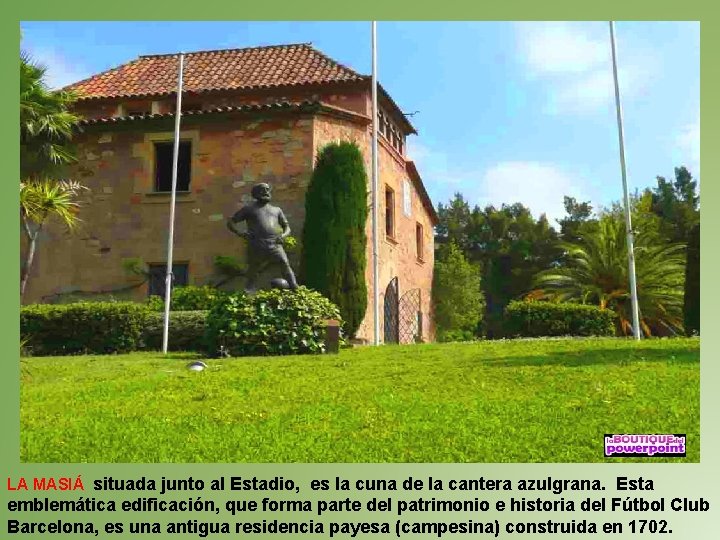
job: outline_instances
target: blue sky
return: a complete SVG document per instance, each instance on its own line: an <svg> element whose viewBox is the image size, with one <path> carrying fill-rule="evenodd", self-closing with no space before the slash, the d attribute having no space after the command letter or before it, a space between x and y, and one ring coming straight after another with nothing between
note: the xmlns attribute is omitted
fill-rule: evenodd
<svg viewBox="0 0 720 540"><path fill-rule="evenodd" d="M379 79L405 113L418 112L410 118L420 134L409 138L409 157L415 160L434 203L445 202L458 190L472 203L481 205L523 202L537 215L544 211L552 221L563 216L563 194L591 201L594 206L606 205L622 196L607 22L379 22L378 27ZM58 87L147 54L305 42L309 42L339 62L367 75L371 70L369 22L25 22L22 48L49 67L49 83ZM686 165L699 180L699 22L617 22L616 27L630 189L654 185L657 174L672 178L674 166Z"/></svg>

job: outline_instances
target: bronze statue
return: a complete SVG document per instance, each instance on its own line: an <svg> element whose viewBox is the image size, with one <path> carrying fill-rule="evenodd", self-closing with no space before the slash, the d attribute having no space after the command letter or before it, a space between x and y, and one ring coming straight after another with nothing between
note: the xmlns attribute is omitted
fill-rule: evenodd
<svg viewBox="0 0 720 540"><path fill-rule="evenodd" d="M283 247L283 241L290 233L290 228L288 222L280 208L269 204L271 197L271 186L265 182L253 186L251 193L256 201L243 207L232 216L227 222L227 228L239 236L248 240L248 267L246 287L246 292L254 292L257 275L271 264L276 264L280 265L282 273L290 289L297 289L296 279ZM236 223L246 221L247 231L239 231L236 227ZM273 280L274 284L279 281Z"/></svg>

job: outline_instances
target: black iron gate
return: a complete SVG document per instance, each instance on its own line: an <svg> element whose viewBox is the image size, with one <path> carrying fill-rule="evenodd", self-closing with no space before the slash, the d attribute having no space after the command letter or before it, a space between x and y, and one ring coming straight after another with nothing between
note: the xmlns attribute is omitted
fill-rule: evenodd
<svg viewBox="0 0 720 540"><path fill-rule="evenodd" d="M421 290L418 288L406 292L400 299L398 311L399 313L398 319L399 337L399 343L414 343L422 341L422 323L421 300Z"/></svg>
<svg viewBox="0 0 720 540"><path fill-rule="evenodd" d="M396 277L391 280L386 289L384 299L384 343L399 343L399 320L398 316L399 306L398 278Z"/></svg>
<svg viewBox="0 0 720 540"><path fill-rule="evenodd" d="M385 291L384 302L384 342L390 344L404 343L402 344L422 342L422 330L423 324L421 308L421 290L417 288L408 291L400 297L398 280L396 276L389 283Z"/></svg>

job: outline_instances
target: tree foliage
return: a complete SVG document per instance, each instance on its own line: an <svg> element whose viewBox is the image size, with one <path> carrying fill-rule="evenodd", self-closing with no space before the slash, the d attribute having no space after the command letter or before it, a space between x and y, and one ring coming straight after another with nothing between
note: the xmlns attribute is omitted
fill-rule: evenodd
<svg viewBox="0 0 720 540"><path fill-rule="evenodd" d="M49 89L45 82L46 68L36 64L25 54L21 54L20 61L20 142L21 178L26 180L56 176L63 165L73 162L75 158L69 145L74 129L80 118L69 110L77 97L73 92Z"/></svg>
<svg viewBox="0 0 720 540"><path fill-rule="evenodd" d="M432 291L433 295L434 315L438 341L449 341L455 338L472 338L476 333L484 312L484 299L482 294L480 273L478 267L468 262L459 248L452 242L439 251L435 264Z"/></svg>
<svg viewBox="0 0 720 540"><path fill-rule="evenodd" d="M71 230L76 224L80 195L84 187L75 181L56 180L63 166L75 160L69 145L73 130L80 118L68 110L76 98L71 92L49 90L44 81L45 68L34 64L27 55L21 54L20 61L20 160L21 170L20 193L20 214L27 242L24 264L21 273L21 298L24 294L34 259L38 236L48 220L53 217L57 218Z"/></svg>
<svg viewBox="0 0 720 540"><path fill-rule="evenodd" d="M364 317L367 306L367 287L365 278L366 264L366 238L365 227L368 215L367 194L367 176L361 151L356 144L347 142L327 144L318 154L315 168L305 199L306 215L302 241L301 274L307 286L322 293L339 307L345 326L345 330L350 337L355 335Z"/></svg>
<svg viewBox="0 0 720 540"><path fill-rule="evenodd" d="M671 182L660 176L657 177L657 187L651 191L652 203L651 209L661 220L660 232L667 241L672 242L688 243L692 228L699 223L700 216L699 205L699 196L697 192L697 182L685 167L676 167L675 172L675 180Z"/></svg>
<svg viewBox="0 0 720 540"><path fill-rule="evenodd" d="M32 180L20 183L20 212L24 232L28 241L25 255L25 259L21 274L21 298L24 294L35 254L38 237L49 218L56 218L70 230L74 229L78 222L77 213L79 209L79 201L81 194L85 187L75 181L56 181L44 179L46 180Z"/></svg>
<svg viewBox="0 0 720 540"><path fill-rule="evenodd" d="M566 243L562 245L566 253L566 263L562 266L541 272L536 279L537 290L533 292L532 297L564 301L574 301L611 309L618 314L620 332L629 335L632 331L632 321L626 236L624 220L616 214L608 213L599 218L597 231L593 233L585 232L578 243ZM675 333L682 330L682 318L684 267L684 245L659 242L657 237L640 231L636 236L635 249L635 259L638 299L642 331L647 335Z"/></svg>
<svg viewBox="0 0 720 540"><path fill-rule="evenodd" d="M560 239L565 242L575 242L579 240L581 232L595 226L598 222L593 217L593 209L589 201L578 202L576 198L568 196L564 196L564 206L567 216L558 221L560 228Z"/></svg>
<svg viewBox="0 0 720 540"><path fill-rule="evenodd" d="M482 276L482 287L485 303L484 329L489 338L503 336L502 325L503 311L510 301L530 292L535 274L548 268L556 262L560 254L557 244L557 234L543 214L536 220L528 208L519 203L499 207L487 206L483 209L476 205L472 210L461 194L457 193L448 205L440 204L438 208L440 223L437 228L436 242L439 250L445 244L454 242L470 262L477 264Z"/></svg>

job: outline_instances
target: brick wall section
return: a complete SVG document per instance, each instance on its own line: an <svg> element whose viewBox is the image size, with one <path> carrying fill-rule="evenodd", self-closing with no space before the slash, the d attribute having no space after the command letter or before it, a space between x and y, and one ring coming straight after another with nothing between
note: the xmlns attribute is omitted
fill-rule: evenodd
<svg viewBox="0 0 720 540"><path fill-rule="evenodd" d="M88 129L76 139L81 165L72 175L77 178L81 167L87 176L82 180L91 190L80 213L82 224L75 234L70 235L55 225L43 232L24 302L54 301L57 295L74 291L96 291L114 289L138 282L123 267L123 259L140 258L147 263L161 263L166 260L170 194L152 194L153 178L153 140L160 136L172 137L172 131L163 130L110 132ZM304 217L304 194L310 178L312 162L312 117L256 120L240 120L215 124L193 125L191 121L184 123L182 134L193 141L191 193L177 196L174 254L175 262L189 262L190 283L202 285L214 276L213 260L218 255L231 255L245 261L245 243L226 229L225 220L250 199L250 188L255 182L265 181L274 185L274 202L283 208L295 235L299 235ZM120 297L143 299L147 293L147 285L115 294Z"/></svg>

